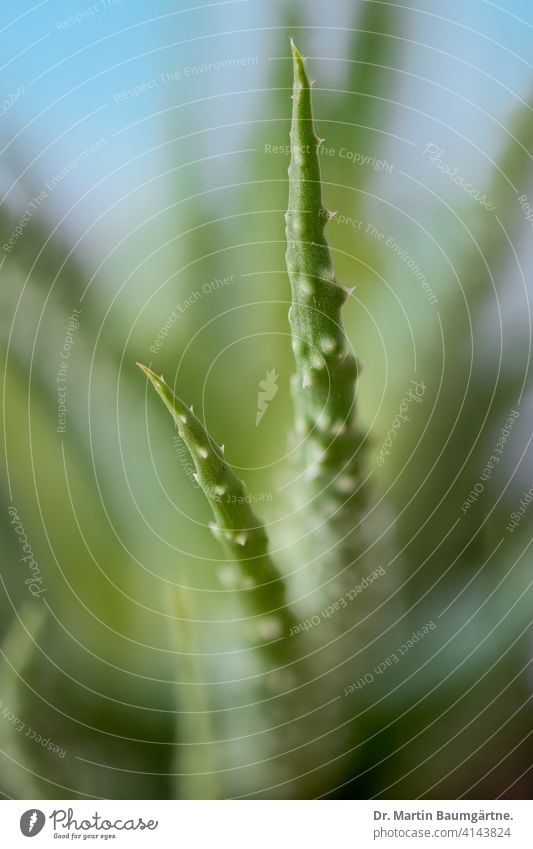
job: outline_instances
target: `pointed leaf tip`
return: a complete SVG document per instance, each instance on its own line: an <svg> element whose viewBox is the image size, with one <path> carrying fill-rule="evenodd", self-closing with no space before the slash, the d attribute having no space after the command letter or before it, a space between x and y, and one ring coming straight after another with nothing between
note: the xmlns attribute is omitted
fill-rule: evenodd
<svg viewBox="0 0 533 849"><path fill-rule="evenodd" d="M155 380L160 380L160 378L147 366L139 362L136 362L136 366L153 382Z"/></svg>
<svg viewBox="0 0 533 849"><path fill-rule="evenodd" d="M291 49L293 58L293 62L295 83L298 82L302 86L307 88L311 87L306 72L304 60L302 55L291 39Z"/></svg>
<svg viewBox="0 0 533 849"><path fill-rule="evenodd" d="M167 393L171 393L170 389L166 383L163 375L158 375L150 368L140 363L136 363L136 364L149 380L157 391L162 390L166 391Z"/></svg>

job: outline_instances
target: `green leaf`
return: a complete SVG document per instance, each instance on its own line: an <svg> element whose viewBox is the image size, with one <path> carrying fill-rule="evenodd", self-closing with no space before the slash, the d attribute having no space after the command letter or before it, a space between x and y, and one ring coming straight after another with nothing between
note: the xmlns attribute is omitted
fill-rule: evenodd
<svg viewBox="0 0 533 849"><path fill-rule="evenodd" d="M139 367L148 378L174 419L179 435L186 446L195 465L195 478L204 492L214 514L215 522L210 527L215 536L226 547L234 561L239 565L242 579L241 587L251 590L247 595L257 615L276 611L281 618L280 631L290 627L291 618L287 609L284 583L268 552L268 538L263 525L250 506L251 500L243 481L238 478L224 459L224 448L215 443L191 408L176 396L164 380L147 367L139 363Z"/></svg>

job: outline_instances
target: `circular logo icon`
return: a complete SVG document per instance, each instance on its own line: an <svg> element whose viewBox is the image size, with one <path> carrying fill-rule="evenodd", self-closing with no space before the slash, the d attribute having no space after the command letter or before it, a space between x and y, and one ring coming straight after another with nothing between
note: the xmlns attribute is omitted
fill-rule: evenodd
<svg viewBox="0 0 533 849"><path fill-rule="evenodd" d="M23 835L27 837L33 837L40 833L44 826L46 819L45 815L41 810L35 809L30 809L23 813L20 819L20 829Z"/></svg>

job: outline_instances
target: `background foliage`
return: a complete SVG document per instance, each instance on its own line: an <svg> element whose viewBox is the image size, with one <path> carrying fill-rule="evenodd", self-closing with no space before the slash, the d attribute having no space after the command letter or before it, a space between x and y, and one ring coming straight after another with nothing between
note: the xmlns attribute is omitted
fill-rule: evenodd
<svg viewBox="0 0 533 849"><path fill-rule="evenodd" d="M528 511L512 533L506 528L531 484L530 226L519 196L531 194L533 121L528 24L517 6L417 10L366 0L352 5L242 3L188 13L156 3L149 21L141 4L115 6L69 27L69 41L56 23L73 12L60 2L28 17L24 31L13 15L1 36L10 47L6 97L24 82L25 92L1 117L1 241L4 245L32 200L61 169L103 137L103 147L81 159L32 215L12 251L2 249L0 330L3 394L0 532L2 545L0 787L5 797L162 798L228 791L192 774L206 754L194 748L184 704L193 692L199 721L211 720L214 732L240 734L237 715L220 726L216 710L240 694L204 681L245 680L254 664L250 651L236 649L242 636L212 623L239 615L220 579L221 551L205 529L210 510L189 476L164 409L148 398L134 361L146 358L198 411L254 494L265 496L256 510L283 534L287 439L291 417L289 382L293 367L287 319L289 292L283 257L288 157L268 148L287 145L290 116L289 33L296 39L315 78L314 104L319 134L325 138L321 161L326 205L339 213L327 230L340 282L357 287L344 313L348 334L362 366L357 396L379 508L387 522L387 570L395 578L383 609L374 609L362 593L352 616L370 615L377 645L367 649L354 632L337 647L338 664L361 647L361 675L430 619L436 632L351 701L357 721L353 743L338 765L279 794L414 798L524 796L530 783L531 517ZM68 361L66 433L58 433L57 372L72 310L82 310ZM8 508L17 508L47 590L33 600ZM425 383L423 404L412 405L382 466L376 461L412 379ZM255 423L258 383L274 367L279 375L279 391L258 427ZM497 466L486 475L487 465L512 410L520 412ZM495 204L489 211L438 166L447 164ZM245 57L248 65L186 74L186 68ZM62 759L24 732L30 728L68 751ZM150 350L173 310L180 314L156 354ZM231 774L230 795L246 794L246 777ZM461 505L481 480L484 491L464 513ZM437 300L432 304L413 266L424 275ZM130 90L153 78L158 84L136 95ZM182 78L163 83L158 75L178 72ZM341 151L374 161L360 165ZM432 163L429 144L444 153Z"/></svg>

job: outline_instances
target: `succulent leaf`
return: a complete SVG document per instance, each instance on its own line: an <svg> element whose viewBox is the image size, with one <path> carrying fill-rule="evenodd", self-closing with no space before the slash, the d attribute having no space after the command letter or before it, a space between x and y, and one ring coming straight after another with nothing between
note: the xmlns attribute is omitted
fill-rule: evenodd
<svg viewBox="0 0 533 849"><path fill-rule="evenodd" d="M286 605L284 583L268 552L268 538L263 525L251 508L249 495L243 481L238 478L225 460L223 449L215 443L191 408L178 398L163 379L146 366L138 363L139 367L148 378L174 419L179 435L188 449L196 469L196 479L205 494L213 512L215 521L210 527L216 538L220 540L240 567L244 577L243 588L257 591L252 594L256 613L266 613L277 610L290 621Z"/></svg>
<svg viewBox="0 0 533 849"><path fill-rule="evenodd" d="M362 501L360 455L362 436L355 426L355 390L357 364L344 331L341 310L351 292L338 284L324 228L332 215L323 205L318 148L321 142L314 130L311 100L311 86L301 54L291 41L294 71L293 103L291 133L291 159L289 169L289 201L286 216L286 262L291 286L292 302L289 313L296 372L293 382L293 395L296 423L296 436L300 443L300 463L306 470L306 483L312 493L321 495L313 503L314 511L336 515L334 521L344 525L343 508L352 497ZM354 524L353 512L348 521Z"/></svg>

